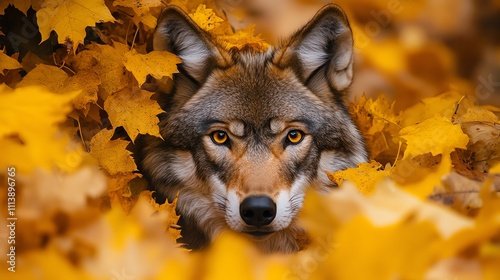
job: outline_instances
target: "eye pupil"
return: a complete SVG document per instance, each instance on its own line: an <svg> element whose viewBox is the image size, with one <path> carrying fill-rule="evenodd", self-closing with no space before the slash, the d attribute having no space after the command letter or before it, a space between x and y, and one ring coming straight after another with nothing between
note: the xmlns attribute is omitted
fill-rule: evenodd
<svg viewBox="0 0 500 280"><path fill-rule="evenodd" d="M295 130L293 130L288 133L288 140L293 144L297 144L302 141L303 137L303 133L301 131Z"/></svg>

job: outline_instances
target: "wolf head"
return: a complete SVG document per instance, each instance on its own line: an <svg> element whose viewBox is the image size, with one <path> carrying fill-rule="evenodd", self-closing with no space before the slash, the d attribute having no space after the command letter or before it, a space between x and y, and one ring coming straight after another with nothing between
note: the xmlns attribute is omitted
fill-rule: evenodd
<svg viewBox="0 0 500 280"><path fill-rule="evenodd" d="M294 239L298 229L295 217L301 206L307 188L326 189L335 185L327 179L325 172L351 167L367 159L364 143L344 104L344 93L352 82L353 52L352 33L346 16L338 6L328 4L303 28L280 46L260 53L249 50L226 50L206 32L202 31L180 8L168 7L160 15L154 37L154 50L167 50L179 56L183 60L174 79L174 87L163 106L167 113L160 121L161 134L164 140L150 138L145 140L139 162L141 170L157 192L171 199L179 192L178 209L185 222L183 235L192 247L202 247L221 231L227 228L250 235L268 250L291 251L296 249Z"/></svg>

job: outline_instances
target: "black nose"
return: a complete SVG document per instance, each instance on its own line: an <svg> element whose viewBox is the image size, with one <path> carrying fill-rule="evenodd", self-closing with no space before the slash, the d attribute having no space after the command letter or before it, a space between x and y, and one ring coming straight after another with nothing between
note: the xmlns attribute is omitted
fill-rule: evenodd
<svg viewBox="0 0 500 280"><path fill-rule="evenodd" d="M246 224L258 227L268 225L273 221L276 215L276 205L272 199L266 196L250 196L245 198L240 205L240 214L242 218Z"/></svg>

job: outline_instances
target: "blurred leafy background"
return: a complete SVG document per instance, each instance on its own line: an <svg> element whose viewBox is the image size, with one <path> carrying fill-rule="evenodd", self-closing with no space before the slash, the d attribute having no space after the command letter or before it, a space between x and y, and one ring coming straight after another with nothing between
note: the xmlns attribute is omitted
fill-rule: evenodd
<svg viewBox="0 0 500 280"><path fill-rule="evenodd" d="M4 226L0 227L0 248L5 266L0 273L3 279L500 279L500 226L499 175L500 131L498 119L500 99L500 0L344 0L334 1L348 13L354 33L356 55L355 81L351 89L351 112L367 139L372 155L372 162L328 176L343 187L327 196L308 195L301 217L309 234L310 244L305 250L293 255L261 255L248 240L232 233L224 233L207 251L189 253L174 242L179 236L175 203L159 205L153 201L130 156L137 133L157 134L156 115L160 110L154 99L154 91L174 73L178 60L173 56L148 57L147 47L157 15L166 4L177 4L193 16L198 24L233 47L251 44L254 49L261 50L269 43L276 44L306 23L328 1L280 0L174 0L170 1L74 0L1 0L0 5L0 132L1 221L8 217L7 196L8 166L16 165L16 186L15 273L8 270L12 250L6 240L13 234ZM125 107L138 113L122 119L117 118ZM145 56L163 67L159 70L144 62ZM154 81L147 74L164 78ZM144 108L133 107L138 103L145 104Z"/></svg>
<svg viewBox="0 0 500 280"><path fill-rule="evenodd" d="M480 102L484 104L500 105L500 2L496 0L339 0L334 2L339 5L347 12L353 29L357 53L355 82L351 92L356 96L365 92L369 97L382 93L388 97L397 100L395 109L404 109L422 98L436 95L452 88L475 92ZM320 0L295 1L283 0L269 1L263 0L243 1L221 0L220 4L228 11L229 20L238 27L256 23L256 31L271 43L277 43L279 39L287 36L307 22L317 10L330 1Z"/></svg>

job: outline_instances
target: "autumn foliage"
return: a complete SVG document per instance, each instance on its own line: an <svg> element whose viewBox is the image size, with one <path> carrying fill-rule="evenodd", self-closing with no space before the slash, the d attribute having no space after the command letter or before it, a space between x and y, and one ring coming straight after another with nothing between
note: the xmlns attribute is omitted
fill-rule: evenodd
<svg viewBox="0 0 500 280"><path fill-rule="evenodd" d="M430 92L418 102L401 106L384 94L369 96L359 93L349 108L368 145L372 161L327 175L341 187L326 196L309 192L300 218L309 235L308 246L303 251L289 255L263 255L244 237L228 232L221 235L209 249L201 252L189 252L176 243L180 233L174 201L160 205L155 202L132 157L136 137L141 133L160 137L157 116L163 112L157 101L157 90L170 87L180 59L167 51L149 51L148 43L160 11L168 3L183 8L200 27L214 35L227 48L266 50L269 46L252 25L235 31L215 1L40 0L2 1L0 9L4 51L0 51L0 165L2 221L15 216L15 272L9 271L10 233L4 225L0 231L3 264L0 279L385 279L500 279L500 135L499 108L488 104L479 105L476 94L461 82L452 83L446 91ZM395 73L407 66L401 64L411 52L389 40L378 47L357 49L357 55L396 83ZM8 185L15 176L15 210L8 208ZM427 56L447 57L440 47L433 46ZM354 19L351 23L356 36L361 27ZM403 15L409 18L415 15L408 12ZM396 56L388 61L388 54Z"/></svg>

